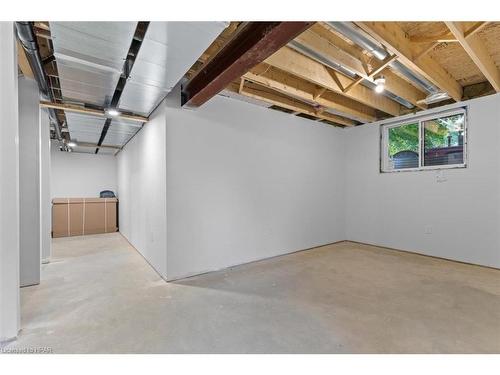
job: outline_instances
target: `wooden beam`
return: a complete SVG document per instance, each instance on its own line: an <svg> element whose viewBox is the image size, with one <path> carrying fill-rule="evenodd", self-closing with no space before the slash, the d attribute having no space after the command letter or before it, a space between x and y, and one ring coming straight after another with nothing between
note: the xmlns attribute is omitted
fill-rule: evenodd
<svg viewBox="0 0 500 375"><path fill-rule="evenodd" d="M377 67L369 71L365 60L366 56L357 48L349 44L333 33L326 25L320 24L316 24L295 39L294 44L290 46L297 50L300 45L316 54L302 52L309 56L310 58L315 59L315 55L319 55L331 61L344 67L365 79L370 79L375 75L383 71L387 71L386 68L390 63L397 59L397 55L392 55L377 65ZM389 73L386 77L386 90L406 100L416 106L419 106L418 102L425 97L425 93L414 86L404 84L404 79L394 74ZM359 84L363 80L356 79L347 83L342 87L342 91L346 93L350 91ZM323 64L325 61L316 60Z"/></svg>
<svg viewBox="0 0 500 375"><path fill-rule="evenodd" d="M102 117L108 117L104 110L88 108L71 104L63 103L56 103L44 101L40 101L40 107L45 108L50 108L62 110L72 112L80 113ZM115 117L118 118L145 123L149 120L149 118L137 115L131 115L123 113Z"/></svg>
<svg viewBox="0 0 500 375"><path fill-rule="evenodd" d="M446 22L446 24L452 33L453 33L469 56L491 84L496 92L500 92L500 72L495 63L478 34L469 34L469 38L465 36L467 29L465 24L461 22Z"/></svg>
<svg viewBox="0 0 500 375"><path fill-rule="evenodd" d="M309 29L314 31L317 35L327 40L332 45L344 51L355 58L363 63L364 65L366 56L363 52L362 48L354 44L350 43L344 38L340 36L336 30L326 23L322 22L318 22ZM364 70L367 71L367 69Z"/></svg>
<svg viewBox="0 0 500 375"><path fill-rule="evenodd" d="M380 73L391 63L397 59L397 56L395 55L390 55L380 63L380 64L367 74L368 77L371 78Z"/></svg>
<svg viewBox="0 0 500 375"><path fill-rule="evenodd" d="M245 83L245 79L243 78L241 78L240 81L239 89L239 93L241 93L243 89Z"/></svg>
<svg viewBox="0 0 500 375"><path fill-rule="evenodd" d="M200 72L183 87L183 104L192 107L200 106L224 89L227 85L240 77L290 41L311 26L314 22L248 22L243 28L217 55L204 66Z"/></svg>
<svg viewBox="0 0 500 375"><path fill-rule="evenodd" d="M328 113L321 109L293 99L287 96L278 94L261 87L252 86L245 86L241 94L242 95L274 105L300 113L337 123L337 124L345 126L352 126L356 125L356 122L339 116ZM226 88L228 90L234 92L238 92L238 85L233 83Z"/></svg>
<svg viewBox="0 0 500 375"><path fill-rule="evenodd" d="M322 87L317 87L313 95L313 100L315 101L319 98L326 92L326 88Z"/></svg>
<svg viewBox="0 0 500 375"><path fill-rule="evenodd" d="M332 110L346 117L355 119L361 122L371 122L377 120L376 111L372 108L335 93L328 92L325 88L288 74L275 68L270 67L264 64L260 64L245 75L244 78L286 95L317 104Z"/></svg>
<svg viewBox="0 0 500 375"><path fill-rule="evenodd" d="M329 72L328 68L322 64L288 47L284 47L268 58L265 62L270 65L330 90L343 95L359 102L387 113L396 116L400 114L400 105L394 101L382 95L378 95L372 90L364 86L358 85L346 93L343 90ZM339 78L343 74L338 74Z"/></svg>
<svg viewBox="0 0 500 375"><path fill-rule="evenodd" d="M356 24L386 47L391 53L397 55L399 61L437 86L455 100L460 101L462 97L462 87L452 76L430 57L426 55L421 56L419 60L415 60L415 55L414 48L408 36L396 22L356 22Z"/></svg>
<svg viewBox="0 0 500 375"><path fill-rule="evenodd" d="M111 145L102 145L104 144L99 145L96 143L84 142L80 142L76 141L75 144L76 142L77 147L81 147L98 148L105 148L121 150L122 148L121 146Z"/></svg>
<svg viewBox="0 0 500 375"><path fill-rule="evenodd" d="M358 77L358 78L351 82L348 86L343 89L343 93L346 93L356 86L361 83L364 79L363 77Z"/></svg>
<svg viewBox="0 0 500 375"><path fill-rule="evenodd" d="M22 46L18 40L17 42L17 47L18 65L20 69L24 76L33 79L34 77L31 67L26 56L25 50Z"/></svg>
<svg viewBox="0 0 500 375"><path fill-rule="evenodd" d="M464 36L467 38L473 35L478 32L488 24L490 22L486 22L480 21L482 22L474 22L471 26L466 29L468 30L464 32Z"/></svg>

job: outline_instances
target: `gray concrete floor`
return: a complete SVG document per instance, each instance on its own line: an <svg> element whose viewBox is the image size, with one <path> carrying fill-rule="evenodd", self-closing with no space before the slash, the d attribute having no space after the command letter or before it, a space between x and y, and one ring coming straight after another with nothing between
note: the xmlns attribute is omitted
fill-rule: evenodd
<svg viewBox="0 0 500 375"><path fill-rule="evenodd" d="M41 285L22 289L22 331L17 341L10 344L7 348L50 347L56 353L367 353L500 353L500 271L353 243L341 243L249 264L166 284L119 233L112 234L56 239L53 243L53 258L51 263L43 266Z"/></svg>

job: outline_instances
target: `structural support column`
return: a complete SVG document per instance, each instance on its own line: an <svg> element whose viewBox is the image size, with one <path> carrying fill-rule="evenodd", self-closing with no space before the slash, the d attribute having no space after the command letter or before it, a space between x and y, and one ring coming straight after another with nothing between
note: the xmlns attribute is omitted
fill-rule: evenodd
<svg viewBox="0 0 500 375"><path fill-rule="evenodd" d="M16 337L20 327L19 281L19 179L18 119L18 75L16 42L13 22L0 22L0 50L2 54L0 61L0 125L1 129L0 140L0 341L5 341Z"/></svg>
<svg viewBox="0 0 500 375"><path fill-rule="evenodd" d="M51 251L51 206L50 177L50 125L48 113L46 109L41 109L40 112L40 191L40 232L41 254L41 259L42 263L47 263L50 261Z"/></svg>
<svg viewBox="0 0 500 375"><path fill-rule="evenodd" d="M40 261L41 257L40 250L40 155L40 126L39 91L37 83L32 79L20 77L18 82L19 98L19 183L20 205L20 283L21 287L39 284L40 280Z"/></svg>

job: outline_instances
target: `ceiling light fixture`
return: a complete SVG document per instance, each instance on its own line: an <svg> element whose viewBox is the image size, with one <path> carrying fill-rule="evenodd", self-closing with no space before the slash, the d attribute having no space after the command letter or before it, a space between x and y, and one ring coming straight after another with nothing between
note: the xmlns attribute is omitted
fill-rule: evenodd
<svg viewBox="0 0 500 375"><path fill-rule="evenodd" d="M384 76L380 76L376 78L375 77L374 83L376 84L375 91L375 92L380 94L381 93L385 90L385 85L386 81Z"/></svg>
<svg viewBox="0 0 500 375"><path fill-rule="evenodd" d="M67 146L70 147L75 147L77 146L76 142L72 141L71 141L67 143Z"/></svg>
<svg viewBox="0 0 500 375"><path fill-rule="evenodd" d="M117 109L111 108L107 108L105 112L107 116L114 117L119 116L120 114L120 113Z"/></svg>

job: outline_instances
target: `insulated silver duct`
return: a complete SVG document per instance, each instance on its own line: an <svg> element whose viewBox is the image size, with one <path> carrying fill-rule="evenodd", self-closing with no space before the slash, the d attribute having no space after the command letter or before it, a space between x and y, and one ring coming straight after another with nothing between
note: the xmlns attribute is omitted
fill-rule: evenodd
<svg viewBox="0 0 500 375"><path fill-rule="evenodd" d="M46 100L53 102L54 100L52 92L49 87L38 49L36 38L33 32L30 22L16 22L16 26L18 38L26 53L28 61L32 70L42 96ZM57 140L62 141L61 127L55 111L54 109L50 108L48 110L50 119L54 124Z"/></svg>
<svg viewBox="0 0 500 375"><path fill-rule="evenodd" d="M380 45L364 34L365 33L351 22L336 22L328 21L327 24L359 46L372 54L379 60L384 60L388 55L387 51ZM440 89L424 78L417 75L410 70L398 61L395 61L388 65L393 69L397 71L429 94L435 94L441 91L439 90Z"/></svg>

